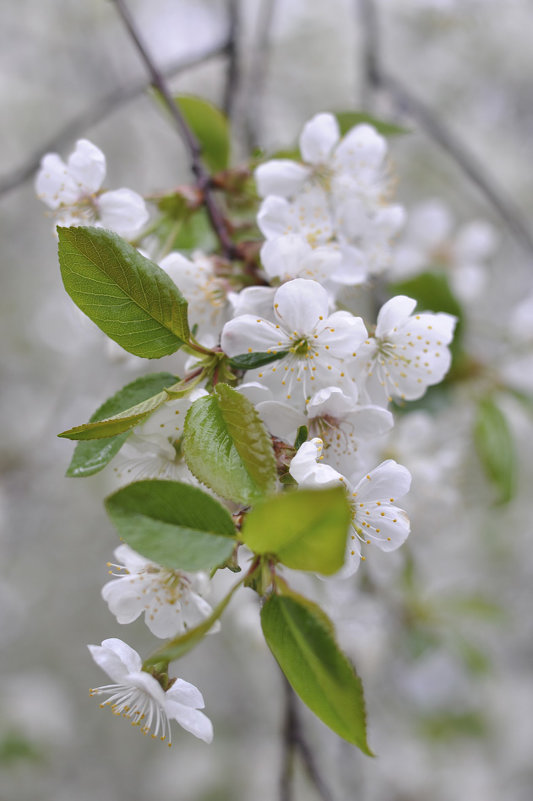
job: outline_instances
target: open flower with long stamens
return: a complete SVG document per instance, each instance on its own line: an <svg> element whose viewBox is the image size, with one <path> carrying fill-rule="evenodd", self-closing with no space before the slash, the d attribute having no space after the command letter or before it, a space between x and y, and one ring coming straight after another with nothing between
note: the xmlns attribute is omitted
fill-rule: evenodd
<svg viewBox="0 0 533 801"><path fill-rule="evenodd" d="M176 720L180 726L205 742L212 742L213 732L211 721L200 710L205 706L201 692L193 685L181 679L170 680L170 686L166 691L154 676L142 670L142 661L138 653L120 639L112 638L103 641L101 646L89 645L88 647L94 660L112 679L114 683L91 689L91 696L108 695L107 699L101 703L102 707L109 706L116 715L122 716L135 726L139 726L144 734L151 733L152 737L161 739L171 745L171 720Z"/></svg>
<svg viewBox="0 0 533 801"><path fill-rule="evenodd" d="M329 302L326 290L314 280L294 279L281 286L274 295L274 316L275 322L248 314L234 318L224 326L221 341L222 350L230 356L254 352L265 352L270 353L287 352L286 356L259 370L249 371L248 376L250 381L260 381L270 387L274 393L291 400L294 405L303 407L307 398L320 388L334 384L342 387L349 394L354 383L347 373L347 362L355 357L357 347L366 337L367 333L363 321L347 312L339 311L329 315Z"/></svg>
<svg viewBox="0 0 533 801"><path fill-rule="evenodd" d="M353 375L357 376L362 392L372 401L382 405L395 398L401 400L414 400L420 398L429 386L440 382L450 367L451 355L448 346L452 339L457 318L449 314L424 312L419 314L413 314L416 304L416 300L399 294L386 302L379 312L374 336L362 343L351 365Z"/></svg>
<svg viewBox="0 0 533 801"><path fill-rule="evenodd" d="M191 573L165 568L144 558L125 544L116 547L114 554L118 564L108 564L112 568L118 569L113 579L105 584L102 590L102 596L120 624L127 624L132 622L144 613L146 624L155 636L162 638L173 637L199 624L212 613L212 608L202 595L206 593L209 584L206 573Z"/></svg>
<svg viewBox="0 0 533 801"><path fill-rule="evenodd" d="M345 485L352 507L352 523L347 545L345 564L335 577L348 577L357 571L361 560L366 559L362 554L362 545L373 545L386 552L396 550L404 543L410 531L410 523L405 511L395 505L396 500L404 496L409 490L411 482L411 476L408 469L392 460L385 461L361 477L353 475L348 479L328 465L322 463L323 442L319 437L302 444L291 463L289 472L301 487L317 487L336 486L339 482Z"/></svg>

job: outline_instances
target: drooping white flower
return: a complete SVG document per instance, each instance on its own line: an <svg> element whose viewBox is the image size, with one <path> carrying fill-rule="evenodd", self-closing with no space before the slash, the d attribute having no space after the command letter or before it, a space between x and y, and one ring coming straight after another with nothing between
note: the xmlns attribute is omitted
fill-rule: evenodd
<svg viewBox="0 0 533 801"><path fill-rule="evenodd" d="M362 545L373 545L386 552L395 550L404 543L410 531L410 523L405 511L395 505L396 499L403 497L409 490L412 477L406 468L392 460L386 460L369 472L360 477L356 474L348 478L321 461L323 457L323 441L319 438L315 438L302 445L291 462L289 472L301 487L318 487L335 486L340 482L346 487L352 508L352 524L347 546L345 564L335 576L341 578L348 577L357 571L360 561L365 558L362 554Z"/></svg>
<svg viewBox="0 0 533 801"><path fill-rule="evenodd" d="M44 156L35 183L35 190L39 198L55 212L56 223L63 226L76 225L92 225L109 229L127 238L132 238L140 231L147 221L149 216L143 198L135 192L127 188L104 192L100 191L106 172L106 160L101 150L86 139L79 139L66 164L57 153L50 153Z"/></svg>
<svg viewBox="0 0 533 801"><path fill-rule="evenodd" d="M197 326L196 337L199 342L208 347L217 346L220 332L224 323L230 316L230 308L227 297L227 286L225 281L216 274L212 260L200 252L194 254L191 261L180 253L172 252L161 260L160 266L172 279L188 302L188 316L190 327Z"/></svg>
<svg viewBox="0 0 533 801"><path fill-rule="evenodd" d="M162 638L174 637L190 628L194 627L211 614L212 608L202 596L208 590L208 579L205 573L191 573L165 568L144 558L125 544L121 544L114 552L117 563L109 566L118 570L113 579L105 584L102 590L102 596L119 623L128 625L144 613L145 623L155 636Z"/></svg>
<svg viewBox="0 0 533 801"><path fill-rule="evenodd" d="M373 402L383 405L394 398L402 400L413 400L421 397L429 386L440 382L449 369L451 358L449 346L457 320L454 316L444 313L429 313L413 314L417 301L399 294L386 302L379 312L374 336L369 338L360 346L351 366L355 375L359 377L361 389Z"/></svg>
<svg viewBox="0 0 533 801"><path fill-rule="evenodd" d="M247 314L234 318L224 326L221 339L222 350L230 356L254 352L276 353L287 350L287 355L259 370L249 371L248 378L252 381L258 380L270 387L275 394L281 395L299 405L304 405L306 399L322 386L340 385L348 395L353 382L348 376L346 367L348 360L353 359L357 346L366 338L366 329L362 320L342 310L329 315L329 302L327 293L321 285L314 281L302 279L295 279L279 287L274 297L274 314L276 322Z"/></svg>
<svg viewBox="0 0 533 801"><path fill-rule="evenodd" d="M107 674L113 680L113 684L102 686L91 690L91 695L109 695L107 699L101 703L102 707L109 705L115 714L125 717L132 725L139 726L144 734L151 732L153 738L159 738L171 745L171 720L176 720L181 727L208 743L212 741L213 733L211 721L199 710L204 708L204 701L201 693L195 686L178 677L165 692L154 676L142 670L142 661L138 653L120 639L111 638L103 641L101 646L93 645L88 646L94 660Z"/></svg>

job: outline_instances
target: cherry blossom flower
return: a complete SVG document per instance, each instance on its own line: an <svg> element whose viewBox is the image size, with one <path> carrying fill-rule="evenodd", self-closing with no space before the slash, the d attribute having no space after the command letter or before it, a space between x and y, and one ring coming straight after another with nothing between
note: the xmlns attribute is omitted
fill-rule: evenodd
<svg viewBox="0 0 533 801"><path fill-rule="evenodd" d="M304 405L307 398L322 386L337 384L349 392L352 381L347 375L346 362L355 356L355 348L366 338L366 329L362 320L342 310L329 315L329 302L326 290L318 282L302 279L295 279L279 287L274 297L274 313L276 322L248 314L234 318L224 326L221 339L222 350L230 356L251 352L276 353L287 350L287 355L262 369L250 371L247 375L251 381L258 380L297 405Z"/></svg>
<svg viewBox="0 0 533 801"><path fill-rule="evenodd" d="M126 624L131 623L144 613L145 623L155 636L162 638L173 637L197 625L212 613L212 608L202 596L208 590L208 576L204 573L187 573L183 571L168 569L150 561L138 554L126 544L122 544L113 552L118 563L109 566L118 570L113 579L105 584L102 590L102 596L119 623Z"/></svg>
<svg viewBox="0 0 533 801"><path fill-rule="evenodd" d="M314 438L301 446L291 462L289 472L301 487L323 487L336 485L340 482L345 485L352 505L352 524L347 546L345 565L335 576L341 579L353 575L357 570L361 560L366 559L362 554L362 545L374 545L384 552L396 550L404 543L410 531L410 523L405 511L396 506L395 501L409 492L411 477L408 469L392 460L386 460L361 477L355 474L348 479L329 465L322 463L324 442L319 438Z"/></svg>
<svg viewBox="0 0 533 801"><path fill-rule="evenodd" d="M363 394L381 406L394 398L402 400L413 400L421 397L429 386L440 382L448 370L451 362L449 346L457 319L450 314L426 312L412 315L417 301L406 296L398 295L386 302L379 312L374 336L369 338L358 348L357 355L352 364L353 373L358 376Z"/></svg>
<svg viewBox="0 0 533 801"><path fill-rule="evenodd" d="M143 198L135 192L126 188L104 192L100 191L106 172L106 160L101 150L85 138L76 142L76 147L65 164L57 153L50 153L44 156L35 183L35 189L38 197L55 212L56 223L63 226L78 225L91 225L110 229L127 238L132 238L140 231L147 221L149 216Z"/></svg>
<svg viewBox="0 0 533 801"><path fill-rule="evenodd" d="M135 726L139 726L144 734L151 732L153 738L159 738L171 745L171 730L170 721L174 720L187 731L208 743L212 742L213 732L211 721L200 711L204 706L204 700L200 691L193 685L181 679L170 680L170 687L165 691L154 676L142 670L142 661L138 653L120 639L112 638L103 641L101 646L93 645L88 646L94 660L108 675L115 683L91 689L91 695L106 695L110 696L100 706L110 706L114 714L123 716Z"/></svg>

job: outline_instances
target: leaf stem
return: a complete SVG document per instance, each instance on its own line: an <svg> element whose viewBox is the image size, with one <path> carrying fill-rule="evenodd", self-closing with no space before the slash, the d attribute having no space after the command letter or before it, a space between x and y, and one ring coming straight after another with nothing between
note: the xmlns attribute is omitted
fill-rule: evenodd
<svg viewBox="0 0 533 801"><path fill-rule="evenodd" d="M118 12L150 74L152 86L159 91L168 109L178 131L189 153L191 161L191 171L195 177L197 186L202 194L205 206L213 229L219 241L224 256L230 260L236 257L237 249L231 240L226 223L211 191L211 176L204 166L201 157L201 147L198 140L189 126L170 92L161 72L159 71L141 38L124 0L113 0Z"/></svg>

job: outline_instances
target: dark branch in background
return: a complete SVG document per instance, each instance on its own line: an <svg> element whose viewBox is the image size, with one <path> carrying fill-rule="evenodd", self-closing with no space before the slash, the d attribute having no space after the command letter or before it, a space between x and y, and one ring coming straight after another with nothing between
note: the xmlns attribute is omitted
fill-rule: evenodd
<svg viewBox="0 0 533 801"><path fill-rule="evenodd" d="M282 676L285 693L285 716L283 728L283 760L280 781L280 801L292 801L293 796L292 789L292 777L294 757L298 751L308 775L322 801L333 801L333 797L325 785L317 766L312 752L303 734L301 723L298 713L297 698L294 691L283 673Z"/></svg>
<svg viewBox="0 0 533 801"><path fill-rule="evenodd" d="M358 72L361 72L361 99L362 107L372 113L374 96L378 82L377 78L378 72L378 60L380 51L379 32L377 24L377 18L373 4L373 0L356 0L356 9L359 15L362 33L361 40L361 56L356 66Z"/></svg>
<svg viewBox="0 0 533 801"><path fill-rule="evenodd" d="M168 109L178 131L189 153L191 161L191 170L196 179L197 186L202 194L205 207L213 229L220 243L223 254L226 258L231 259L236 255L236 249L231 240L226 223L213 195L210 185L211 176L204 166L201 157L201 148L195 135L189 127L178 106L171 94L161 73L157 68L142 41L131 16L123 0L113 0L115 5L151 76L151 85L159 91Z"/></svg>
<svg viewBox="0 0 533 801"><path fill-rule="evenodd" d="M142 95L151 86L150 82L143 80L122 88L117 88L72 119L55 135L49 140L38 148L23 164L0 177L0 195L4 194L17 187L32 177L39 168L42 157L47 153L60 151L81 134L99 122L124 105ZM229 41L223 41L203 53L190 58L177 60L169 65L162 71L162 75L167 79L204 63L227 52Z"/></svg>
<svg viewBox="0 0 533 801"><path fill-rule="evenodd" d="M240 63L239 44L240 22L240 0L228 0L227 7L229 29L226 48L227 60L226 77L224 90L223 109L228 118L232 119L237 94L240 82Z"/></svg>
<svg viewBox="0 0 533 801"><path fill-rule="evenodd" d="M251 153L261 144L260 132L262 127L262 104L267 71L267 67L271 32L275 10L276 0L262 0L259 10L256 26L256 40L249 72L249 82L246 100L245 134L247 149Z"/></svg>
<svg viewBox="0 0 533 801"><path fill-rule="evenodd" d="M428 105L413 94L408 87L385 70L381 65L375 0L357 0L360 19L362 24L365 43L363 55L363 68L365 72L365 85L367 93L371 89L382 91L389 96L399 110L416 121L421 128L450 155L464 172L483 194L516 237L524 249L533 255L533 238L528 224L522 212L507 195L487 169L469 149L465 144L439 117Z"/></svg>

